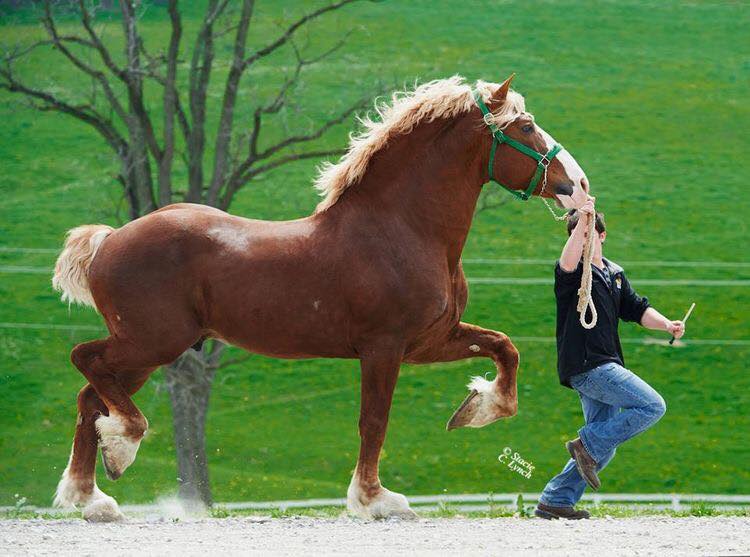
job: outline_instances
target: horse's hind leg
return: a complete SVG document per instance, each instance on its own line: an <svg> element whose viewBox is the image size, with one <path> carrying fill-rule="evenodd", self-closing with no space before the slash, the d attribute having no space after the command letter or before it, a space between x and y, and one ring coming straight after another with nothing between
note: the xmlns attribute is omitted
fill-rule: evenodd
<svg viewBox="0 0 750 557"><path fill-rule="evenodd" d="M145 367L137 348L133 345L119 342L112 338L77 345L71 354L71 360L92 385L107 411L94 418L94 425L102 453L102 458L107 475L110 479L117 480L134 460L141 441L148 427L148 423L145 417L130 399L130 395L139 389L155 366Z"/></svg>
<svg viewBox="0 0 750 557"><path fill-rule="evenodd" d="M96 458L98 450L98 436L95 425L96 419L107 413L107 409L92 386L88 383L77 395L78 416L73 444L68 464L58 485L54 502L55 506L64 507L78 507L82 509L84 519L91 521L108 521L121 520L123 516L114 499L101 491L96 484ZM129 394L135 393L142 385L148 375L144 369L144 373L131 375L125 383L125 387Z"/></svg>
<svg viewBox="0 0 750 557"><path fill-rule="evenodd" d="M453 329L446 340L417 353L408 355L406 362L423 363L460 360L475 357L488 357L493 360L497 369L497 375L494 381L488 381L480 377L475 377L469 385L470 393L456 411L447 424L448 430L463 427L482 427L503 417L515 416L517 409L517 373L519 362L519 353L508 336L502 333L461 322Z"/></svg>

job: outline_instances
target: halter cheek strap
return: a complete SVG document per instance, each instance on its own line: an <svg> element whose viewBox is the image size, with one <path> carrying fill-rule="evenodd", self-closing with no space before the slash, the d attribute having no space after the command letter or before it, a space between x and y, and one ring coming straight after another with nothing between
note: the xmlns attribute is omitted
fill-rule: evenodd
<svg viewBox="0 0 750 557"><path fill-rule="evenodd" d="M492 113L483 101L479 92L475 90L474 95L475 101L481 112L485 123L489 128L493 136L493 140L488 165L488 173L490 180L498 184L519 200L528 200L532 195L543 175L546 183L546 173L551 162L563 148L560 144L555 144L546 154L542 154L505 134L494 122ZM493 168L497 147L501 144L506 144L537 161L537 167L525 191L515 190L503 184L494 177Z"/></svg>

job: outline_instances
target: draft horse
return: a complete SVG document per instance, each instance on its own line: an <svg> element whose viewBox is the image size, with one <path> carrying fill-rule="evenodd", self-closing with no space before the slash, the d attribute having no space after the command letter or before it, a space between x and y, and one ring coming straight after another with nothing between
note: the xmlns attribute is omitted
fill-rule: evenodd
<svg viewBox="0 0 750 557"><path fill-rule="evenodd" d="M56 504L81 508L85 517L111 521L122 517L116 502L97 487L94 474L98 447L109 479L118 479L134 460L149 423L131 399L157 367L168 363L202 339L217 338L251 352L281 358L298 359L316 357L360 359L361 370L360 452L347 497L349 511L363 517L414 516L405 497L382 487L377 469L401 362L432 363L487 356L497 365L495 380L473 379L469 395L450 420L447 428L480 427L516 413L519 353L506 334L459 321L467 302L467 285L460 261L481 187L492 178L521 198L542 194L565 207L577 206L589 190L585 174L573 158L536 124L521 95L509 89L512 77L500 84L478 81L473 88L458 76L424 84L410 92L394 94L390 103L376 104L377 119L364 118L364 132L352 138L348 151L337 164L324 165L315 184L325 197L311 216L279 223L247 219L204 206L176 203L115 229L100 224L71 229L52 278L64 301L93 305L105 320L110 336L75 346L70 358L89 383L78 393L78 418L71 457L57 489Z"/></svg>

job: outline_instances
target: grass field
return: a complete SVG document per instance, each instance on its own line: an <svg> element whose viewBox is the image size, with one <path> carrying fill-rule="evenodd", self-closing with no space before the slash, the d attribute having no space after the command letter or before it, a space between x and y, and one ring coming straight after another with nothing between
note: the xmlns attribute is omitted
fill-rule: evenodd
<svg viewBox="0 0 750 557"><path fill-rule="evenodd" d="M541 125L569 148L586 170L610 230L606 254L624 263L634 284L664 313L679 319L691 301L698 303L688 327L688 338L741 341L678 347L632 342L625 344L627 363L665 396L668 413L654 429L624 445L602 478L604 492L749 493L750 376L745 367L750 356L747 170L745 164L750 122L750 45L746 37L750 7L740 2L488 2L421 1L361 3L326 20L312 39L356 29L343 53L305 73L301 116L312 120L383 82L401 84L456 74L498 81L516 71L516 86ZM87 222L117 223L113 208L119 196L111 156L87 128L63 117L31 111L15 98L0 94L0 159L3 171L0 192L0 506L13 504L15 493L47 506L67 459L75 421L75 394L84 382L67 358L73 344L100 336L95 312L63 305L51 289L49 274L31 271L52 266L56 254L9 248L58 249L66 229ZM519 415L481 430L444 431L445 422L464 395L468 376L492 370L489 360L402 368L380 473L385 486L409 494L539 491L565 461L564 441L574 436L582 416L574 393L557 385L554 344L536 338L554 335L554 301L550 285L474 283L465 320L520 336ZM344 493L357 455L358 367L354 361L281 361L257 357L222 371L216 379L208 421L208 449L214 496L218 501L338 497ZM511 258L554 260L564 240L563 231L537 200L524 204L513 202L479 212L465 252L466 259L499 260ZM158 372L135 398L152 425L135 463L116 484L100 477L100 487L123 502L146 502L177 489L168 399ZM317 201L310 184L315 164L304 162L269 174L242 191L231 210L237 214L273 220L307 215ZM550 278L552 265L473 261L465 264L468 277ZM275 34L277 17L302 13L305 2L259 2L253 42ZM248 79L242 95L248 107L280 78L282 59L271 59ZM43 83L68 84L76 79L52 53L29 69ZM537 467L529 480L502 468L496 456L508 445ZM3 42L37 33L35 24L5 19L0 27ZM156 40L167 32L157 12L145 22L146 36ZM623 339L664 338L627 324L620 329ZM344 145L349 126L341 126L323 140L330 147ZM733 280L732 284L637 283L646 280ZM659 262L711 261L725 265L653 266ZM22 328L20 323L90 328Z"/></svg>

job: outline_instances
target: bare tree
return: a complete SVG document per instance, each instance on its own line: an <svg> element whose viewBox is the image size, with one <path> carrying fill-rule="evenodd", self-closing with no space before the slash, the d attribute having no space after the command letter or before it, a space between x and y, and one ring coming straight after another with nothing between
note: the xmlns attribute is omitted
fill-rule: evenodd
<svg viewBox="0 0 750 557"><path fill-rule="evenodd" d="M263 132L288 104L304 68L332 55L344 45L346 36L316 55L305 58L297 42L310 23L357 0L340 0L324 5L292 21L263 47L250 49L247 44L255 6L253 1L209 0L197 33L190 41L185 37L178 0L158 2L165 5L170 27L169 43L153 51L147 44L139 26L144 9L163 9L134 0L119 0L121 31L107 37L100 11L113 8L113 1L78 0L42 1L40 19L45 38L20 45L3 45L0 66L0 88L21 95L34 109L65 114L89 125L114 153L119 167L117 176L132 219L179 200L227 209L239 191L258 175L291 162L340 154L340 149L314 148L315 140L350 117L365 102L361 98L324 122L303 131L293 130L284 137ZM185 353L164 371L172 405L181 497L211 503L211 497L205 451L205 420L214 372L219 367L224 345L214 340ZM288 52L293 62L278 90L267 98L256 99L242 130L237 123L237 100L241 85L255 63L277 52ZM42 49L52 49L84 78L73 91L38 84L23 73L23 63ZM209 120L209 84L218 75L224 81L218 103L218 121ZM216 70L216 53L223 40L230 43L232 52L227 73ZM184 192L173 187L176 165L188 176ZM117 51L110 46L115 41L122 46ZM272 128L279 129L278 120Z"/></svg>

